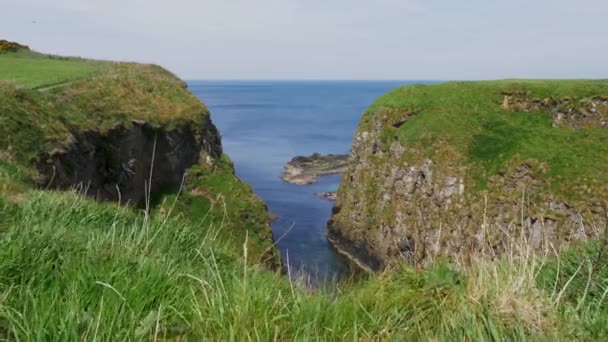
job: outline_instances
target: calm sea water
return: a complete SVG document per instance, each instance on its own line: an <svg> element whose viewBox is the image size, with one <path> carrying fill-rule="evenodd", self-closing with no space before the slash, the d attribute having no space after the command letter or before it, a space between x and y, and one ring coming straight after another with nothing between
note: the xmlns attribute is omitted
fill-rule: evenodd
<svg viewBox="0 0 608 342"><path fill-rule="evenodd" d="M348 153L361 114L380 95L400 85L417 82L377 82L373 81L337 82L298 82L192 81L188 83L192 92L206 103L212 114L212 120L221 132L224 149L234 162L237 175L252 186L257 194L266 202L270 211L278 215L278 220L272 223L273 235L285 263L289 265L292 274L304 275L314 283L338 279L349 273L349 264L331 248L326 238L326 225L333 203L329 200L317 198L315 192L336 190L341 176L321 177L319 183L307 186L297 186L283 182L279 177L285 163L297 155L309 155L315 152L342 154Z"/></svg>

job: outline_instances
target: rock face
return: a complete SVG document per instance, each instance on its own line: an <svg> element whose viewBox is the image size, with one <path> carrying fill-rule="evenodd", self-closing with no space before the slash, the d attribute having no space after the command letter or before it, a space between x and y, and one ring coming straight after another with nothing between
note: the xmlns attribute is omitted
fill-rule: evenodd
<svg viewBox="0 0 608 342"><path fill-rule="evenodd" d="M326 175L339 174L344 172L348 165L349 155L335 155L333 154L323 155L316 153L308 157L302 156L295 157L284 166L285 170L280 177L287 182L298 185L304 185L316 183L318 176Z"/></svg>
<svg viewBox="0 0 608 342"><path fill-rule="evenodd" d="M472 147L461 149L439 137L425 145L419 143L411 144L396 138L395 128L406 126L418 115L433 115L421 107L400 108L377 106L362 119L352 145L350 166L344 174L331 219L328 223L328 238L336 248L364 268L375 270L382 269L393 263L424 264L440 256L467 260L472 255L479 253L494 256L519 248L549 252L570 241L600 235L606 224L606 205L608 198L604 185L586 186L584 192L575 179L564 179L553 175L549 166L551 162L540 159L526 159L514 152L508 160L498 153L495 158L502 162L499 171L478 176L483 168L464 154L478 152ZM496 115L508 117L509 112L546 111L554 117L554 129L588 128L606 127L605 118L608 113L605 96L596 96L587 100L556 98L537 100L521 93L503 93L501 101L497 95L488 108L498 111ZM597 159L596 169L604 170L605 158ZM483 145L488 148L494 148L494 144L502 144L501 139ZM559 181L567 191L554 191ZM423 137L433 133L416 131ZM462 103L451 103L447 106L462 106ZM428 94L425 88L421 96Z"/></svg>
<svg viewBox="0 0 608 342"><path fill-rule="evenodd" d="M99 199L134 203L142 206L145 202L147 189L151 186L151 193L167 187L179 187L188 168L197 163L210 163L221 156L222 151L219 133L208 118L202 129L196 130L186 127L169 130L153 127L143 122L134 122L127 127L122 125L103 133L95 131L73 132L73 138L66 148L56 149L39 157L36 166L42 177L39 185L44 188L67 189L76 187L82 193Z"/></svg>

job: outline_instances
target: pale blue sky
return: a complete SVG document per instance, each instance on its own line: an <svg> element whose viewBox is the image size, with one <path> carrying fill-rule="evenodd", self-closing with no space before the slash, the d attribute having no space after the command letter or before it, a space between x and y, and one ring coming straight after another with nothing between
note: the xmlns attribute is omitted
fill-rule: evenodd
<svg viewBox="0 0 608 342"><path fill-rule="evenodd" d="M165 66L182 77L190 79L441 79L550 78L608 78L608 0L515 0L495 2L478 0L367 0L102 0L0 0L0 37L25 43L38 51L95 58L152 62Z"/></svg>

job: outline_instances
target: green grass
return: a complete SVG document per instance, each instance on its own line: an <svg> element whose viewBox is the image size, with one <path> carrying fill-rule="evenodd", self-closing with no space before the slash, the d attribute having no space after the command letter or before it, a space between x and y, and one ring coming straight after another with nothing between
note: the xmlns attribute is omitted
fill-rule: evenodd
<svg viewBox="0 0 608 342"><path fill-rule="evenodd" d="M84 78L100 71L105 67L107 63L74 58L69 58L44 55L29 51L21 51L0 54L0 81L13 82L21 86L29 88L41 88L48 87Z"/></svg>
<svg viewBox="0 0 608 342"><path fill-rule="evenodd" d="M172 214L180 216L182 220L192 223L197 223L207 220L210 224L223 227L222 232L218 237L235 250L240 250L244 244L248 243L249 262L258 265L264 265L271 269L279 269L280 265L278 253L271 243L272 237L268 224L269 217L264 202L256 196L251 187L233 175L233 165L228 156L223 155L221 159L211 168L200 165L193 166L188 172L188 177L181 192L177 191L161 194L160 198L156 200L156 205L172 203Z"/></svg>
<svg viewBox="0 0 608 342"><path fill-rule="evenodd" d="M600 244L588 245L586 254L574 251L562 258L559 277L555 277L556 259L531 258L480 262L473 268L458 268L439 262L424 271L405 267L360 282L342 285L336 294L306 290L261 267L249 264L247 244L238 247L222 238L225 230L215 212L196 223L179 214L170 214L170 202L158 208L150 219L132 209L97 203L69 193L28 191L17 199L0 194L0 335L15 340L147 340L159 338L175 338L225 340L351 340L366 339L421 340L592 339L605 338L608 331L605 293L608 289L605 267L579 273L567 284L578 266L596 258Z"/></svg>
<svg viewBox="0 0 608 342"><path fill-rule="evenodd" d="M529 99L561 98L566 96L583 101L597 95L608 95L608 80L506 80L482 82L452 82L436 85L417 85L398 88L379 98L367 111L362 122L362 130L366 129L372 117L380 110L391 111L392 115L409 112L417 112L415 116L394 133L384 132L384 140L390 139L391 134L405 144L418 146L432 157L440 140L455 150L458 157L457 163L470 166L469 176L472 183L485 187L485 180L504 169L512 159L533 160L546 164L547 177L553 186L553 191L563 195L570 194L573 181L593 188L608 181L608 130L600 128L587 128L576 130L570 127L552 128L552 117L547 112L514 112L501 109L504 91L527 91Z"/></svg>
<svg viewBox="0 0 608 342"><path fill-rule="evenodd" d="M183 82L157 66L110 63L98 71L35 75L51 62L42 55L0 55L0 58L23 58L23 80L0 86L0 338L8 340L220 340L446 340L605 339L608 333L606 295L608 288L606 269L594 260L603 260L605 244L594 243L580 246L559 258L522 255L498 260L479 259L475 267L450 265L441 261L426 269L400 267L358 282L346 282L333 291L312 290L266 268L276 265L276 253L270 246L265 207L248 186L237 179L227 156L209 167L193 166L183 187L155 196L151 215L111 203L98 203L69 192L49 192L32 189L31 160L40 152L69 141L71 130L106 129L140 119L159 126L196 125L209 114L204 106L185 90ZM444 103L439 112L446 115L445 128L427 106L418 117L383 139L414 139L416 130L443 134L468 157L491 170L502 164L526 140L534 140L531 130L548 122L543 114L510 113L515 120L506 120L507 114L499 111L458 121L456 116L478 107L457 111L452 107L457 98L424 99L424 96L405 100L388 95L379 104L421 107L429 103ZM41 91L33 88L69 81L66 85ZM483 98L493 101L500 98L490 90ZM477 128L457 134L450 129L470 127ZM598 134L587 130L563 135ZM463 87L465 93L479 90ZM501 141L490 148L485 143ZM430 142L435 137L421 136ZM491 106L482 100L478 105Z"/></svg>
<svg viewBox="0 0 608 342"><path fill-rule="evenodd" d="M559 307L558 315L565 318L569 316L576 316L580 318L580 323L567 327L580 338L591 336L596 340L608 340L608 264L604 261L608 253L608 239L591 243L571 249L560 255L559 259L554 260L543 267L537 280L540 287L553 294L554 300L573 304Z"/></svg>

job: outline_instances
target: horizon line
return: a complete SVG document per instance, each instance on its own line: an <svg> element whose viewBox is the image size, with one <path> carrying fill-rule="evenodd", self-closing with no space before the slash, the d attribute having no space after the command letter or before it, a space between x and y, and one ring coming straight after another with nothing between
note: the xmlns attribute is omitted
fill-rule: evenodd
<svg viewBox="0 0 608 342"><path fill-rule="evenodd" d="M462 79L426 79L422 78L410 79L358 79L322 78L203 78L181 77L185 81L225 82L434 82L438 83L443 82L469 82L492 81L548 81L573 80L608 81L608 78L603 77L593 78L582 78L578 77L568 78L559 77L555 78L514 77L496 78Z"/></svg>
<svg viewBox="0 0 608 342"><path fill-rule="evenodd" d="M333 82L401 82L405 81L410 82L414 82L418 81L423 82L446 82L446 80L432 79L361 79L319 78L268 78L201 78L183 77L182 79L186 81L244 81L261 82L259 81L268 82L290 82L294 81L303 82L318 82L322 81Z"/></svg>

